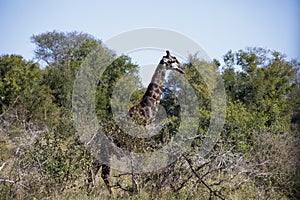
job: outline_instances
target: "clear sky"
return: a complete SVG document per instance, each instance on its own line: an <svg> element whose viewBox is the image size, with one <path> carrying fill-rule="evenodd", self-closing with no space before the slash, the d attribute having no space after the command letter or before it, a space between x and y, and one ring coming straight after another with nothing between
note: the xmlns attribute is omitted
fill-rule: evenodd
<svg viewBox="0 0 300 200"><path fill-rule="evenodd" d="M29 41L32 35L54 30L63 31L76 31L88 33L104 41L120 33L140 28L153 27L173 30L185 35L200 45L208 54L212 58L220 59L230 48L234 51L247 47L257 46L277 50L285 54L290 58L300 59L300 0L215 0L199 1L186 0L182 1L156 0L147 1L137 0L108 0L104 1L98 0L43 0L0 0L0 54L18 54L27 59L33 59L34 45Z"/></svg>

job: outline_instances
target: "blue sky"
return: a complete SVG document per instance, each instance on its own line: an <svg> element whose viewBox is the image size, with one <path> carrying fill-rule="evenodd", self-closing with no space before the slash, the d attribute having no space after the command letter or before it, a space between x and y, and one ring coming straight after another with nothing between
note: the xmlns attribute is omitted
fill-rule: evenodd
<svg viewBox="0 0 300 200"><path fill-rule="evenodd" d="M120 33L140 28L153 27L174 30L190 38L200 45L208 54L212 58L220 59L230 48L234 51L250 46L257 46L265 48L274 49L286 54L290 58L300 59L300 1L296 0L218 0L196 1L187 0L183 1L155 0L147 1L128 0L124 1L109 0L105 1L93 0L53 0L49 1L33 0L0 0L0 21L1 25L0 34L0 54L18 54L27 59L32 59L34 55L34 45L29 41L32 35L54 30L65 31L76 31L88 33L104 41Z"/></svg>

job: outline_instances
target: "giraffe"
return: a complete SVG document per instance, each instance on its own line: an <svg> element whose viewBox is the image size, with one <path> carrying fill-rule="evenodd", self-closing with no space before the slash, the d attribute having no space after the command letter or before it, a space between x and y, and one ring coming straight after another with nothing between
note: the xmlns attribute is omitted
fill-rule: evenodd
<svg viewBox="0 0 300 200"><path fill-rule="evenodd" d="M162 92L162 88L165 78L167 70L175 70L182 74L185 74L185 72L177 58L171 55L169 50L166 50L166 55L162 57L153 75L150 83L148 86L146 91L141 99L133 106L129 109L128 113L135 123L144 126L148 129L150 125L154 120L158 111L158 109ZM93 171L89 178L89 182L94 182L94 177L102 166L101 176L106 186L112 195L111 187L109 182L110 168L107 164L102 164L98 161L96 159L93 163ZM109 162L109 158L106 158L107 162Z"/></svg>

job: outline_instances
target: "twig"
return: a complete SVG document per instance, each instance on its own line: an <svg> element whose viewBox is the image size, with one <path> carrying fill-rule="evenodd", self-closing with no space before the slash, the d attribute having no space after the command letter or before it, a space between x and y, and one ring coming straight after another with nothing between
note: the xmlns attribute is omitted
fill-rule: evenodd
<svg viewBox="0 0 300 200"><path fill-rule="evenodd" d="M2 171L2 170L5 166L7 162L4 162L0 168L0 171Z"/></svg>
<svg viewBox="0 0 300 200"><path fill-rule="evenodd" d="M11 180L5 179L0 179L0 182L5 182L14 183L16 182Z"/></svg>

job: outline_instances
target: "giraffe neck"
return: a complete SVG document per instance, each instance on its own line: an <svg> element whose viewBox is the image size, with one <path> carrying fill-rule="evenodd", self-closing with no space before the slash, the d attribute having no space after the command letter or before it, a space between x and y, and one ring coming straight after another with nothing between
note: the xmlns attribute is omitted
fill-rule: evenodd
<svg viewBox="0 0 300 200"><path fill-rule="evenodd" d="M157 108L160 102L160 97L162 92L162 88L166 74L166 67L160 64L159 64L156 69L153 76L152 77L151 83L149 84L145 93L143 97L142 101L148 99L152 100L153 101L151 106L152 108L152 110L156 110L156 112L152 114L154 114L155 115L157 111ZM156 108L156 109L153 108L157 107Z"/></svg>
<svg viewBox="0 0 300 200"><path fill-rule="evenodd" d="M152 77L151 83L154 83L160 86L162 86L163 85L166 74L167 69L166 68L164 65L159 64L156 69L153 76Z"/></svg>
<svg viewBox="0 0 300 200"><path fill-rule="evenodd" d="M140 102L129 110L130 115L138 115L138 118L141 119L146 126L150 124L155 118L156 115L158 111L158 107L160 103L160 97L162 92L162 88L166 74L166 67L160 64L159 64L156 69L152 78L151 82L148 86L146 91Z"/></svg>

